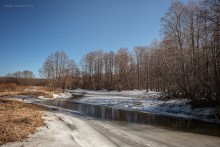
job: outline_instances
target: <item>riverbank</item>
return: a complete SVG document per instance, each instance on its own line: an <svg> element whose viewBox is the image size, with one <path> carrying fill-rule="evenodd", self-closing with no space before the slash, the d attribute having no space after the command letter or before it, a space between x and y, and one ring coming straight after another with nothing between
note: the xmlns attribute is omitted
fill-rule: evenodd
<svg viewBox="0 0 220 147"><path fill-rule="evenodd" d="M46 126L40 127L38 128L36 133L28 136L28 138L22 141L18 141L5 144L1 147L16 147L21 146L30 147L34 146L38 147L51 146L58 147L63 146L90 147L103 146L108 147L123 146L134 147L132 146L141 147L147 147L151 146L155 147L164 146L187 146L191 147L195 146L209 146L218 147L220 143L219 137L189 133L172 130L168 130L164 128L160 127L156 127L147 125L114 121L109 121L91 118L75 112L57 108L55 111L47 111L43 117Z"/></svg>
<svg viewBox="0 0 220 147"><path fill-rule="evenodd" d="M26 138L29 134L32 134L36 132L36 128L40 127L41 126L46 126L42 117L47 109L46 107L38 106L39 105L28 104L18 101L15 99L6 99L0 98L0 135L0 146L8 142L21 141Z"/></svg>
<svg viewBox="0 0 220 147"><path fill-rule="evenodd" d="M137 108L151 108L153 111L155 107L159 110L162 108L175 108L178 110L179 103L174 101L164 101L159 99L161 93L150 91L151 92L141 91L128 91L118 92L114 91L110 92L104 91L87 91L78 89L78 93L84 93L83 97L76 99L71 97L71 91L67 91L64 93L54 93L53 98L49 98L42 96L30 96L26 95L14 96L12 97L27 103L41 103L48 100L56 101L55 107L50 107L50 111L45 112L42 116L46 126L37 128L36 134L29 135L25 140L24 138L19 141L5 144L4 146L48 146L47 143L51 146L100 146L99 143L105 140L103 146L176 146L185 146L183 141L188 142L187 146L194 146L198 144L201 146L220 146L219 137L189 133L163 128L157 126L155 127L148 125L139 124L127 122L94 119L79 113L72 110L67 110L56 107L58 104L59 100L69 100L78 101L81 103L104 106L127 109L132 111L133 109L139 111ZM173 112L168 112L172 115L182 116L178 114L173 114ZM11 97L7 95L6 100L11 99ZM182 137L176 137L176 135L180 135ZM97 135L95 139L93 134ZM179 139L171 140L174 138L178 138ZM202 138L202 141L197 138ZM138 137L138 142L136 141Z"/></svg>
<svg viewBox="0 0 220 147"><path fill-rule="evenodd" d="M121 92L115 91L108 91L104 90L98 91L79 89L75 89L77 90L73 90L73 92L80 93L85 93L83 97L77 101L82 103L94 105L99 105L112 107L122 109L127 109L131 110L147 112L160 114L165 115L170 115L178 117L189 118L202 119L206 119L214 121L220 121L220 108L208 107L193 107L188 99L168 99L164 100L163 97L167 95L166 94L161 92L151 91L146 92L146 90L142 90L122 91Z"/></svg>

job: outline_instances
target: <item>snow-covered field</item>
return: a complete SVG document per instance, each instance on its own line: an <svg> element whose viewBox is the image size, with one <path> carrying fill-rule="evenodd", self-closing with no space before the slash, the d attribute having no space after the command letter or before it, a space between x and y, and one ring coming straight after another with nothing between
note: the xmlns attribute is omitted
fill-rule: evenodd
<svg viewBox="0 0 220 147"><path fill-rule="evenodd" d="M75 90L69 92L80 93L82 93L86 95L80 99L78 99L79 102L92 104L109 106L123 108L128 109L132 109L142 111L157 113L168 115L172 115L176 116L196 118L209 119L219 120L220 118L220 110L212 107L198 108L193 109L189 102L189 100L183 99L177 99L165 101L158 99L164 94L160 92L151 91L147 92L145 90L123 91L120 92L116 91L104 91L106 90L99 91L95 91L79 89L75 89Z"/></svg>

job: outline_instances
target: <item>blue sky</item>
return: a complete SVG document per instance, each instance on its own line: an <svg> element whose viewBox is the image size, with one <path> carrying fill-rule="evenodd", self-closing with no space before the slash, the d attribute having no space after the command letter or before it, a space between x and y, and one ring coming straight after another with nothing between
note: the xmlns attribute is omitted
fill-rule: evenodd
<svg viewBox="0 0 220 147"><path fill-rule="evenodd" d="M0 0L0 76L4 76L5 74L17 71L30 70L38 77L38 70L42 67L43 63L49 54L56 51L62 50L67 53L70 59L74 59L78 63L84 54L99 49L106 51L112 50L116 52L120 47L125 47L132 51L135 46L142 45L149 45L153 39L160 39L160 19L168 9L172 1L173 0ZM188 0L181 0L186 3Z"/></svg>

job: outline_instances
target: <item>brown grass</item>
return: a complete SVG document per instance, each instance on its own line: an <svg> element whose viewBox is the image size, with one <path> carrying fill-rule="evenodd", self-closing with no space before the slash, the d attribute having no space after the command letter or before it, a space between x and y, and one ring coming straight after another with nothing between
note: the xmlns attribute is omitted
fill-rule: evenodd
<svg viewBox="0 0 220 147"><path fill-rule="evenodd" d="M9 100L0 98L0 135L0 146L8 142L20 141L26 138L29 134L33 134L36 130L37 127L43 126L45 125L42 118L43 112L48 109L44 107L39 106L31 104L27 104L11 99Z"/></svg>
<svg viewBox="0 0 220 147"><path fill-rule="evenodd" d="M17 85L16 83L0 83L0 90L1 92L5 91L9 91L16 90L18 86Z"/></svg>
<svg viewBox="0 0 220 147"><path fill-rule="evenodd" d="M13 89L13 90L9 88L6 88L10 86L6 84L7 85L2 84L2 86L0 83L0 88L3 87L0 92L0 97L7 96L25 95L34 96L43 96L48 98L52 98L53 97L52 95L52 91L48 91L50 90L46 87L34 86L15 86L17 87ZM4 87L5 86L7 87Z"/></svg>

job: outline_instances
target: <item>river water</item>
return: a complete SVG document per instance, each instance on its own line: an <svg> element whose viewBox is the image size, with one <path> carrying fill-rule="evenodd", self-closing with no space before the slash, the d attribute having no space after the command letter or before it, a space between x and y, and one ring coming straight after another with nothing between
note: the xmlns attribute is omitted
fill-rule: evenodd
<svg viewBox="0 0 220 147"><path fill-rule="evenodd" d="M150 125L161 126L178 130L189 132L204 134L209 135L220 136L220 123L212 121L199 119L188 118L180 117L169 115L164 115L155 113L145 112L135 110L125 109L114 107L99 105L83 103L72 99L57 99L53 100L49 100L41 102L45 105L47 105L59 107L66 109L77 111L84 114L84 115L102 119L118 121L125 121L135 123L148 124Z"/></svg>

